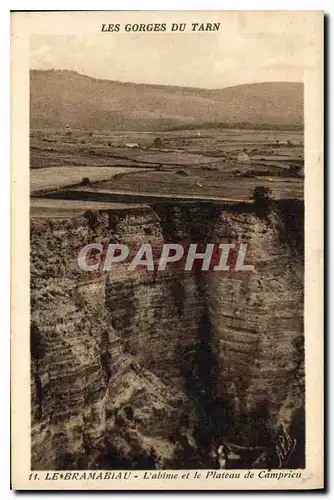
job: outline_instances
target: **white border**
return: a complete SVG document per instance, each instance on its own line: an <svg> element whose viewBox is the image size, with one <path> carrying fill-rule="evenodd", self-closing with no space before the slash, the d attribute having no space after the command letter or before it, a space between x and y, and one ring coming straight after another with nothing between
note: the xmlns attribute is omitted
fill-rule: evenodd
<svg viewBox="0 0 334 500"><path fill-rule="evenodd" d="M1 102L1 148L3 164L1 176L3 188L0 199L2 218L2 231L1 262L5 262L1 279L2 286L1 290L2 348L1 378L2 388L1 394L2 410L0 417L2 434L0 486L3 498L7 498L9 491L9 419L7 401L9 402L9 305L9 247L9 172L10 156L9 152L10 136L8 123L10 114L9 69L9 10L43 10L47 6L49 10L67 10L71 9L76 10L90 9L99 10L137 10L140 6L140 10L199 10L204 8L208 10L229 10L231 3L206 0L205 5L195 0L191 1L179 1L141 2L139 6L138 2L126 0L119 2L114 2L97 0L93 3L83 1L79 2L61 0L47 4L41 0L36 0L28 3L23 1L2 1L0 8L0 53L2 73L0 98ZM330 14L334 12L333 2L328 0L323 2L284 0L272 2L258 1L251 2L235 0L232 5L234 10L308 10L321 9ZM334 236L333 231L328 239L330 248L334 248ZM329 146L332 142L333 130L329 130L327 139ZM330 200L332 196L328 196L329 200L329 215L333 215L333 205ZM333 81L331 78L333 65L329 64L328 82ZM331 168L330 159L327 157L327 175ZM328 356L328 369L330 369L332 351ZM331 49L328 63L332 63L333 51ZM330 188L333 187L333 176L329 176ZM333 476L332 467L328 472L328 477ZM333 305L331 301L328 305L331 311ZM329 444L332 451L333 438ZM329 251L327 256L331 257L333 252ZM332 107L329 102L329 116ZM231 495L226 491L223 495ZM331 271L331 281L334 276ZM284 493L285 497L292 495ZM333 386L329 382L329 387Z"/></svg>

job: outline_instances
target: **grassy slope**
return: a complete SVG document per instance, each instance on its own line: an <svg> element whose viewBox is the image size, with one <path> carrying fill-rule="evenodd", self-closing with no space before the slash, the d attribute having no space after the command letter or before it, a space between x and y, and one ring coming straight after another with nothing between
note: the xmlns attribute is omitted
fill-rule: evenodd
<svg viewBox="0 0 334 500"><path fill-rule="evenodd" d="M31 128L63 127L67 124L74 128L82 128L90 130L161 130L175 127L192 126L211 123L231 125L245 123L255 127L261 127L271 124L279 127L290 126L303 127L303 85L299 83L278 82L241 85L220 90L213 90L127 83L95 79L69 71L46 71L32 70L31 75Z"/></svg>

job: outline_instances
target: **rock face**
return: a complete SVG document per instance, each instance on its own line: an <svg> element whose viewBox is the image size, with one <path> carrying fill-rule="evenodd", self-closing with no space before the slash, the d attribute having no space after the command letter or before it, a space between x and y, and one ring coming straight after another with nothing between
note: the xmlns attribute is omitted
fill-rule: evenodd
<svg viewBox="0 0 334 500"><path fill-rule="evenodd" d="M297 447L288 467L303 467L304 362L303 347L303 204L278 204L265 216L258 215L249 208L225 208L208 205L169 205L100 212L72 218L31 219L31 341L32 469L111 468L219 468L217 450L222 444L227 454L227 468L231 454L238 458L230 466L239 467L277 465L276 442L283 429L296 439ZM128 263L119 264L108 271L84 272L77 267L77 259L80 249L89 243L121 242L137 249L143 242L161 246L164 241L212 242L248 243L251 262L256 267L253 273L187 272L176 266L166 273L142 270L127 271Z"/></svg>

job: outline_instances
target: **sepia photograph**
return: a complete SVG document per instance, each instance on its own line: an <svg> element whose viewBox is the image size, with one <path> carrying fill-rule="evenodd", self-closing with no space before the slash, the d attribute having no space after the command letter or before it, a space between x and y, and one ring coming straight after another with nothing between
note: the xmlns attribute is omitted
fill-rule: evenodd
<svg viewBox="0 0 334 500"><path fill-rule="evenodd" d="M307 125L306 74L320 74L322 13L310 12L133 12L75 13L76 27L85 16L94 30L29 30L27 51L29 111L27 172L29 269L29 334L27 393L30 403L29 414L30 488L37 488L36 480L78 482L84 480L101 480L143 481L144 487L154 489L154 481L181 481L180 471L190 471L185 479L204 477L207 489L224 489L227 482L249 477L272 482L274 489L294 481L299 488L307 463L305 359L305 234L311 219L305 220L305 183L307 179L305 129ZM61 13L47 13L55 22Z"/></svg>

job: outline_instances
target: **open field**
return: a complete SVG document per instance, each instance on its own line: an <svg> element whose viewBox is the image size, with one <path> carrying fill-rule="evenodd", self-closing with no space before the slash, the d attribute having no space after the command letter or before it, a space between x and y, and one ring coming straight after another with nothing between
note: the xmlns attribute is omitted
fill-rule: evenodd
<svg viewBox="0 0 334 500"><path fill-rule="evenodd" d="M74 217L82 214L88 210L92 211L109 210L117 211L118 210L139 209L144 205L129 203L118 203L94 202L79 200L63 200L40 198L32 198L30 207L32 217L44 218L51 217Z"/></svg>
<svg viewBox="0 0 334 500"><path fill-rule="evenodd" d="M226 471L244 470L303 470L305 466L304 277L304 188L303 83L269 82L240 85L216 90L97 80L71 71L31 71L30 92L30 324L30 465L36 477L47 471L121 471L151 470L158 475L163 471L202 470ZM164 78L161 67L172 63L152 44L161 65L144 49L147 78ZM185 55L195 54L196 68L214 85L208 66L216 68L214 55L205 62L208 46L195 53L192 40ZM287 441L297 445L285 455L279 451ZM133 75L144 62L139 57L134 60ZM45 36L38 55L47 56ZM95 60L98 53L93 44L87 54ZM113 51L126 62L127 51ZM77 48L89 48L81 36ZM240 50L240 18L236 22ZM73 37L66 37L65 53ZM118 66L113 57L110 71ZM222 59L220 50L217 57L218 66Z"/></svg>
<svg viewBox="0 0 334 500"><path fill-rule="evenodd" d="M31 195L47 195L61 190L57 197L106 202L125 201L146 203L149 197L222 200L231 202L250 201L255 186L265 186L271 189L274 199L291 198L303 199L303 173L304 163L303 136L301 132L245 130L195 130L159 133L160 144L155 143L157 135L153 133L133 132L86 133L77 129L69 134L53 130L41 131L36 130L31 132ZM32 204L32 211L38 208ZM67 188L72 191L66 194Z"/></svg>
<svg viewBox="0 0 334 500"><path fill-rule="evenodd" d="M168 173L159 173L154 172L144 175L135 175L129 180L127 176L118 182L108 181L98 183L90 188L74 188L71 193L76 192L80 198L80 193L84 193L83 198L85 199L89 192L99 198L99 194L110 196L111 199L113 195L129 195L137 193L143 196L162 196L166 198L171 198L174 196L178 198L205 200L227 201L234 202L251 201L254 187L261 185L270 188L275 199L294 198L302 199L303 195L303 187L301 183L295 180L274 178L267 177L263 178L257 177L249 179L241 179L236 183L234 179L224 179L220 182L213 178L211 174L200 183L197 179L200 177L191 177L191 180L181 178L180 182L173 181Z"/></svg>
<svg viewBox="0 0 334 500"><path fill-rule="evenodd" d="M107 180L120 175L126 171L134 173L138 169L127 169L120 167L111 168L105 167L94 168L87 166L82 166L78 167L52 167L39 169L31 174L31 192L37 192L43 190L56 189L77 184L81 182L83 178L88 177L91 182Z"/></svg>

